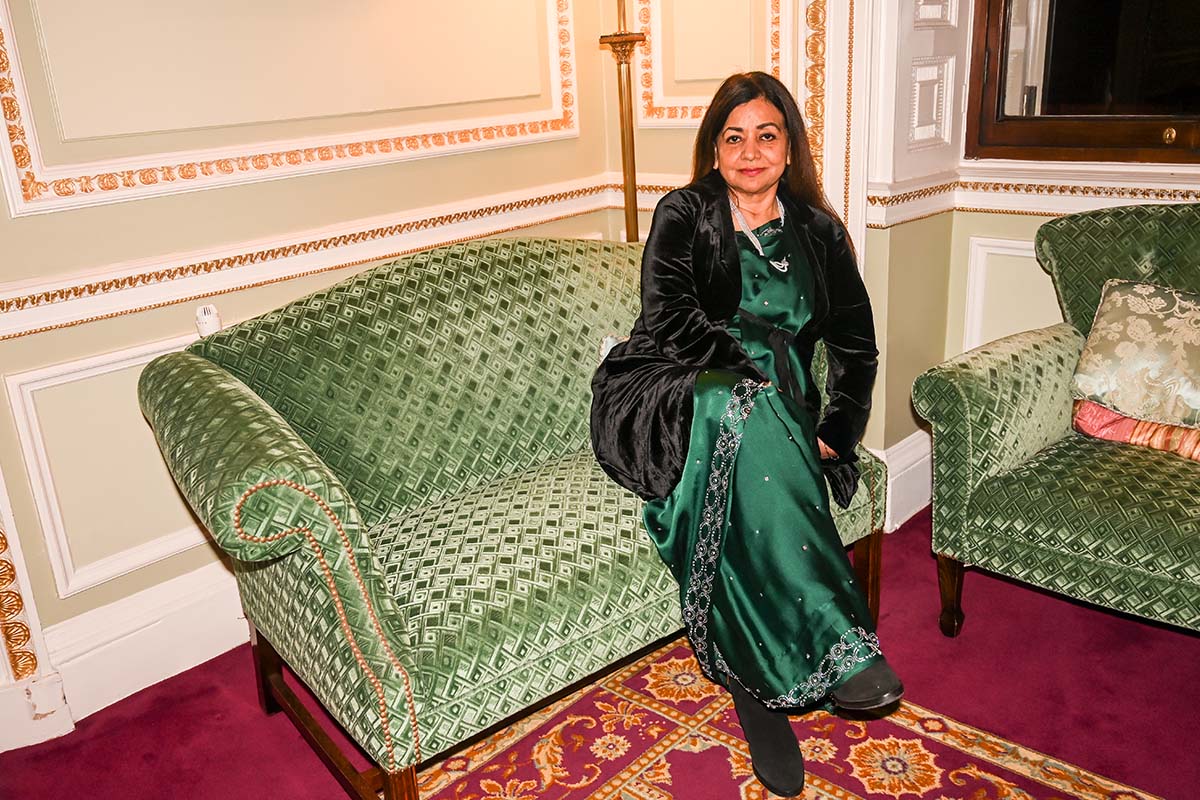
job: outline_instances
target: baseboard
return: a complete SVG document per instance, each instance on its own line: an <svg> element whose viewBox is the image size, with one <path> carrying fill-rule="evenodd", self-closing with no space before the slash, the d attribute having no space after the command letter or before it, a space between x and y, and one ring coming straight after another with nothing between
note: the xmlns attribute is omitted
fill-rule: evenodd
<svg viewBox="0 0 1200 800"><path fill-rule="evenodd" d="M888 468L888 495L885 525L886 532L893 531L931 502L932 489L932 455L930 435L922 430L918 430L900 442L884 450L882 456Z"/></svg>
<svg viewBox="0 0 1200 800"><path fill-rule="evenodd" d="M210 659L248 640L248 629L232 575L225 565L217 562L45 629L51 664L61 677L63 693L72 718L77 720L148 687Z"/></svg>
<svg viewBox="0 0 1200 800"><path fill-rule="evenodd" d="M74 721L62 693L61 677L57 672L45 675L40 675L0 687L0 719L3 723L0 727L0 752L27 746L58 737L74 730Z"/></svg>

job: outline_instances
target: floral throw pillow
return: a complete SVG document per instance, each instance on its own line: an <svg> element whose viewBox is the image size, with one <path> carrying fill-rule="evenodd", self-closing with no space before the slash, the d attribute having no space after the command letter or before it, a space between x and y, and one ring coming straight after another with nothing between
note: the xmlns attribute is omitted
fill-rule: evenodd
<svg viewBox="0 0 1200 800"><path fill-rule="evenodd" d="M1168 287L1112 279L1105 284L1091 331L1074 374L1073 393L1076 399L1090 401L1132 419L1200 429L1200 295L1175 290Z"/></svg>

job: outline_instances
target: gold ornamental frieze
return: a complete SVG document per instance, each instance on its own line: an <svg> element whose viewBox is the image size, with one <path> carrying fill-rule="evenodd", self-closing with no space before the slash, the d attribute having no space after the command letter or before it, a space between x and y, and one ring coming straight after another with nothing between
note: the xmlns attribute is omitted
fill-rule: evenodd
<svg viewBox="0 0 1200 800"><path fill-rule="evenodd" d="M1200 188L1104 186L1100 185L1046 184L994 181L970 181L958 180L891 195L867 195L868 205L888 208L959 190L988 193L1014 194L1032 196L1132 200L1147 200L1169 202L1200 202ZM1023 209L981 209L991 213L1024 213ZM1049 212L1036 212L1040 215Z"/></svg>
<svg viewBox="0 0 1200 800"><path fill-rule="evenodd" d="M37 672L37 657L28 646L32 638L30 629L24 617L25 606L16 582L16 570L11 558L7 536L0 529L0 638L4 643L4 648L15 679L20 680L31 676Z"/></svg>
<svg viewBox="0 0 1200 800"><path fill-rule="evenodd" d="M818 180L822 181L824 164L825 118L826 22L826 0L811 0L806 9L805 22L807 32L804 49L806 58L805 81L806 97L804 107L808 136Z"/></svg>

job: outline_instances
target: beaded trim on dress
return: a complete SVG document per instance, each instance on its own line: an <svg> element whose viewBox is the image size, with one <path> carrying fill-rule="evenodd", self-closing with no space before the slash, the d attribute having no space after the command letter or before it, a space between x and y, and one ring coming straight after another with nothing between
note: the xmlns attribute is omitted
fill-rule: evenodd
<svg viewBox="0 0 1200 800"><path fill-rule="evenodd" d="M721 431L715 445L691 567L691 576L682 605L682 615L703 673L712 680L714 675L708 652L708 622L712 599L712 589L722 548L725 516L730 479L742 437L741 425L749 416L762 385L757 381L746 379L734 385L721 420Z"/></svg>

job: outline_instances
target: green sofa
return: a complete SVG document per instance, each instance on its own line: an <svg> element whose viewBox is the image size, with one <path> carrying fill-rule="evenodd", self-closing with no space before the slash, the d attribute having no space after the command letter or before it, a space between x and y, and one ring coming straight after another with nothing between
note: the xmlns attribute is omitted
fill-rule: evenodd
<svg viewBox="0 0 1200 800"><path fill-rule="evenodd" d="M179 488L221 548L231 556L243 605L251 623L261 700L266 711L286 711L352 794L359 797L416 798L416 769L681 629L678 590L641 528L640 502L602 475L586 442L591 379L603 335L627 332L638 309L639 245L554 239L494 239L440 248L388 263L151 362L140 377L139 400ZM838 519L846 542L856 542L855 566L877 607L880 526L885 478L882 464L863 452L868 486ZM285 663L377 766L359 772L315 721L281 675Z"/></svg>
<svg viewBox="0 0 1200 800"><path fill-rule="evenodd" d="M1106 279L1118 278L1163 284L1194 293L1200 291L1200 204L1119 207L1070 215L1043 224L1034 238L1037 258L1054 282L1065 322L997 340L950 360L919 376L913 387L913 404L933 430L933 550L937 555L942 607L939 623L946 636L958 635L964 619L961 605L963 564L970 564L1090 603L1200 631L1200 463L1165 452L1085 437L1071 430L1071 380Z"/></svg>

